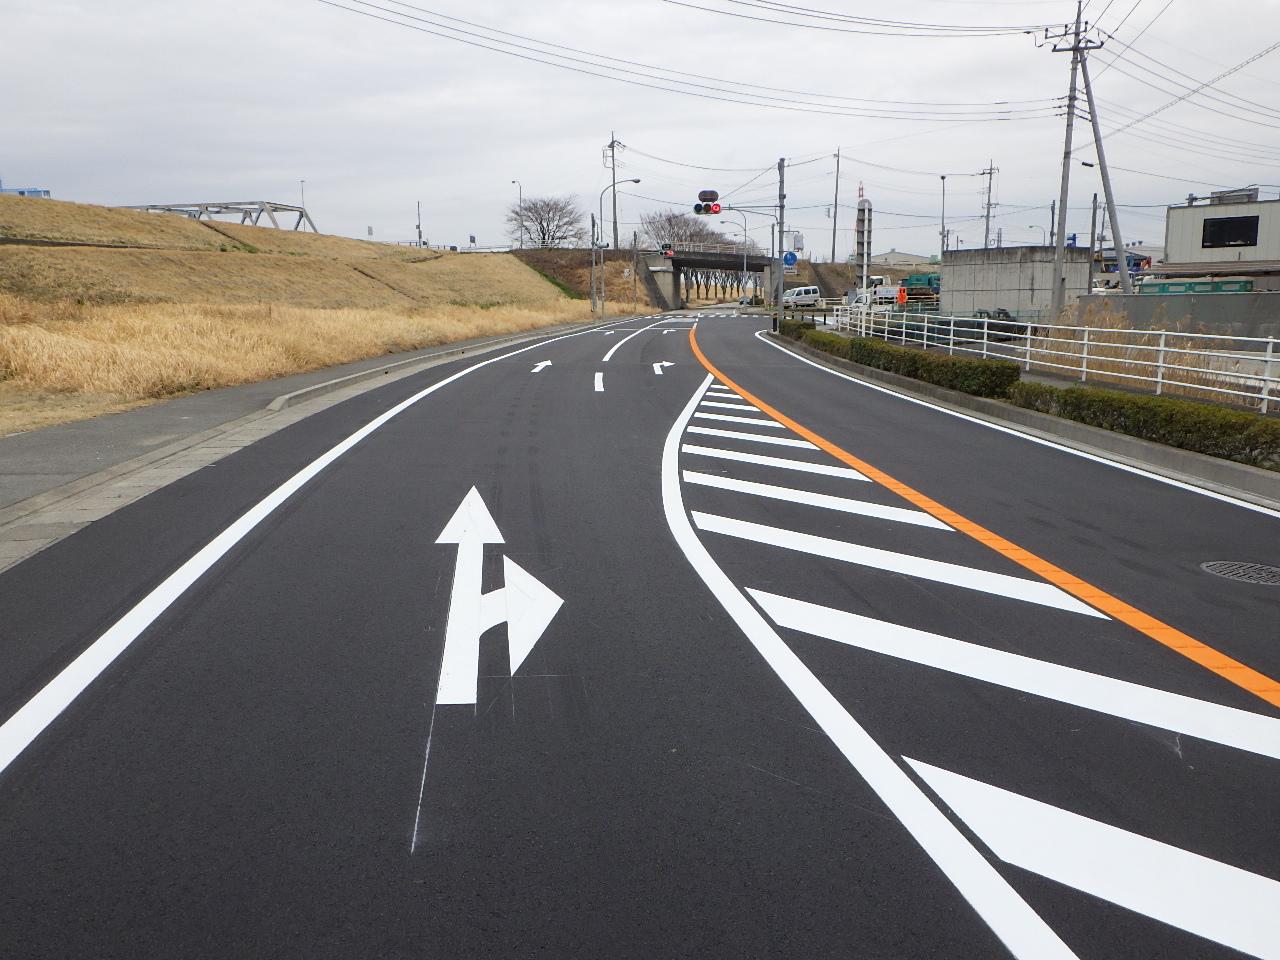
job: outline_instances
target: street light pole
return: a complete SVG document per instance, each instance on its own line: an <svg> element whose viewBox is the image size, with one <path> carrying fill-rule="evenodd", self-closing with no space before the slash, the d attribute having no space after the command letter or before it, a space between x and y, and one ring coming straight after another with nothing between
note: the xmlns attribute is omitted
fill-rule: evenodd
<svg viewBox="0 0 1280 960"><path fill-rule="evenodd" d="M743 255L742 286L745 286L747 273L748 273L747 252L749 238L746 214L744 211L733 210L728 212L736 213L742 217L743 235ZM721 224L729 222L722 219Z"/></svg>
<svg viewBox="0 0 1280 960"><path fill-rule="evenodd" d="M518 241L520 250L524 248L525 225L524 220L522 183L518 180L512 180L511 183L518 186L518 208L519 230L519 237Z"/></svg>
<svg viewBox="0 0 1280 960"><path fill-rule="evenodd" d="M1047 237L1047 232L1044 226L1038 225L1028 225L1028 229L1037 229L1041 231L1042 235L1042 246L1048 246Z"/></svg>
<svg viewBox="0 0 1280 960"><path fill-rule="evenodd" d="M941 209L941 246L940 263L944 260L947 247L946 208L946 175L941 175L941 188L942 192Z"/></svg>

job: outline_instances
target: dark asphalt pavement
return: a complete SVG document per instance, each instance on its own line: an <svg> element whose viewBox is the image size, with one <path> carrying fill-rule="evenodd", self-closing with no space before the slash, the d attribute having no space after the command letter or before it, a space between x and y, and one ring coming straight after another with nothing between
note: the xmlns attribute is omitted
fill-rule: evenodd
<svg viewBox="0 0 1280 960"><path fill-rule="evenodd" d="M1280 712L1274 704L1075 599L816 448L727 388L702 393L708 375L690 347L689 316L626 322L434 368L328 409L124 508L0 575L0 764L0 818L0 956L19 958L1049 958L1280 957ZM1280 563L1280 517L1208 497L948 415L819 370L754 337L760 318L699 317L696 343L729 380L842 449L1101 590L1271 678L1280 676L1280 588L1215 579L1198 568L1207 559ZM475 704L436 702L445 642L484 630L486 605L450 602L469 548L436 540L474 486L503 538L483 548L483 590L505 589L511 634L499 623L478 641ZM152 591L281 485L374 419L441 382L328 464L212 561L189 587L159 601ZM512 677L517 608L506 557L564 601ZM141 603L151 620L95 668L105 637ZM70 705L50 719L29 707L59 696Z"/></svg>

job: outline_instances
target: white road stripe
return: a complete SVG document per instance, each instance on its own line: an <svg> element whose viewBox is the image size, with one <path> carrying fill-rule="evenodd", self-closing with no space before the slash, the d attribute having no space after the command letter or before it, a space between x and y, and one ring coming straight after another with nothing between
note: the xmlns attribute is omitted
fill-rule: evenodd
<svg viewBox="0 0 1280 960"><path fill-rule="evenodd" d="M689 426L687 432L730 439L748 440L770 445L784 446L803 449L818 450L816 446L808 441L712 428L696 426Z"/></svg>
<svg viewBox="0 0 1280 960"><path fill-rule="evenodd" d="M1007 863L1255 957L1280 959L1280 882L1226 864L907 757L910 765L999 858Z"/></svg>
<svg viewBox="0 0 1280 960"><path fill-rule="evenodd" d="M704 400L698 406L716 409L736 410L747 412L755 412L760 413L759 408L745 402L735 403L718 402L710 400Z"/></svg>
<svg viewBox="0 0 1280 960"><path fill-rule="evenodd" d="M713 448L690 444L686 444L681 448L684 453L712 458L753 464L791 470L806 473L840 478L857 481L870 482L870 478L851 468L831 466L826 464L804 462L717 448Z"/></svg>
<svg viewBox="0 0 1280 960"><path fill-rule="evenodd" d="M879 798L1018 960L1078 960L1073 952L893 759L886 753L786 644L715 562L690 525L681 494L678 466L681 437L700 398L701 390L695 393L667 436L662 461L663 510L674 538L694 569L761 656Z"/></svg>
<svg viewBox="0 0 1280 960"><path fill-rule="evenodd" d="M892 521L943 530L952 530L949 526L922 511L883 505L806 491L685 470L683 476L685 482L727 491L740 493Z"/></svg>
<svg viewBox="0 0 1280 960"><path fill-rule="evenodd" d="M761 591L747 591L778 625L892 657L1023 692L1280 760L1280 719L1201 700L842 611Z"/></svg>
<svg viewBox="0 0 1280 960"><path fill-rule="evenodd" d="M949 563L883 550L746 521L694 512L693 520L700 529L763 544L951 585L1104 619L1104 615L1051 584L976 569Z"/></svg>
<svg viewBox="0 0 1280 960"><path fill-rule="evenodd" d="M773 429L786 429L783 425L771 419L743 417L730 415L712 413L696 412L695 418L765 427Z"/></svg>
<svg viewBox="0 0 1280 960"><path fill-rule="evenodd" d="M386 423L434 392L477 370L555 342L597 332L600 326L558 336L479 362L426 387L387 410L304 467L252 507L147 594L0 726L0 773L7 768L123 651L233 547L324 469Z"/></svg>
<svg viewBox="0 0 1280 960"><path fill-rule="evenodd" d="M605 363L610 361L611 357L626 343L640 333L658 326L661 321L635 331L617 342L616 342L604 356L601 361Z"/></svg>
<svg viewBox="0 0 1280 960"><path fill-rule="evenodd" d="M596 372L594 376L594 392L604 392L603 376L603 372Z"/></svg>

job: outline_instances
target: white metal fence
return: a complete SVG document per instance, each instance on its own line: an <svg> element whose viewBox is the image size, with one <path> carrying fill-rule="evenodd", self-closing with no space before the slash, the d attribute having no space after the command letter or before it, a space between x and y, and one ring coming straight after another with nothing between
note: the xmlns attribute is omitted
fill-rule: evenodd
<svg viewBox="0 0 1280 960"><path fill-rule="evenodd" d="M1276 338L1246 337L1172 331L1079 326L1017 320L865 311L840 305L834 310L833 325L852 334L956 354L1016 360L1028 371L1038 370L1087 382L1110 382L1162 394L1173 393L1257 407L1264 414L1280 405L1280 350Z"/></svg>

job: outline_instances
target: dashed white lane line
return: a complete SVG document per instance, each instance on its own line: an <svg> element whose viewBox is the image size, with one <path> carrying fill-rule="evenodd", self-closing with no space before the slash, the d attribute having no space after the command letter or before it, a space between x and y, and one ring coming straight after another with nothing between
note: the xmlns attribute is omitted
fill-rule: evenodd
<svg viewBox="0 0 1280 960"><path fill-rule="evenodd" d="M683 453L716 459L766 466L810 474L841 478L855 481L870 482L870 478L851 468L831 466L826 464L792 460L718 448L714 448L691 444L684 444L681 449Z"/></svg>
<svg viewBox="0 0 1280 960"><path fill-rule="evenodd" d="M915 771L1002 861L1255 957L1280 959L1280 882L1208 858L907 757Z"/></svg>
<svg viewBox="0 0 1280 960"><path fill-rule="evenodd" d="M806 491L685 470L682 476L685 482L721 490L811 506L884 520L949 531L950 527L923 511L882 505L868 502Z"/></svg>
<svg viewBox="0 0 1280 960"><path fill-rule="evenodd" d="M772 429L785 429L783 425L771 419L745 417L722 414L697 412L695 418L765 427Z"/></svg>
<svg viewBox="0 0 1280 960"><path fill-rule="evenodd" d="M1051 584L860 545L736 519L694 512L693 521L702 530L776 547L933 581L1102 619L1109 618Z"/></svg>
<svg viewBox="0 0 1280 960"><path fill-rule="evenodd" d="M681 492L678 463L681 437L702 394L699 389L673 425L665 443L662 461L663 509L672 535L691 565L771 669L875 793L1017 960L1079 960L1075 954L895 761L879 745L809 669L719 567L691 527Z"/></svg>
<svg viewBox="0 0 1280 960"><path fill-rule="evenodd" d="M594 376L594 392L604 392L603 372L596 372Z"/></svg>
<svg viewBox="0 0 1280 960"><path fill-rule="evenodd" d="M1280 719L1204 701L879 620L757 590L747 591L778 626L955 674L1280 760Z"/></svg>
<svg viewBox="0 0 1280 960"><path fill-rule="evenodd" d="M687 432L729 439L747 440L770 445L784 446L801 449L818 450L816 446L808 441L712 428L708 427L690 426Z"/></svg>

